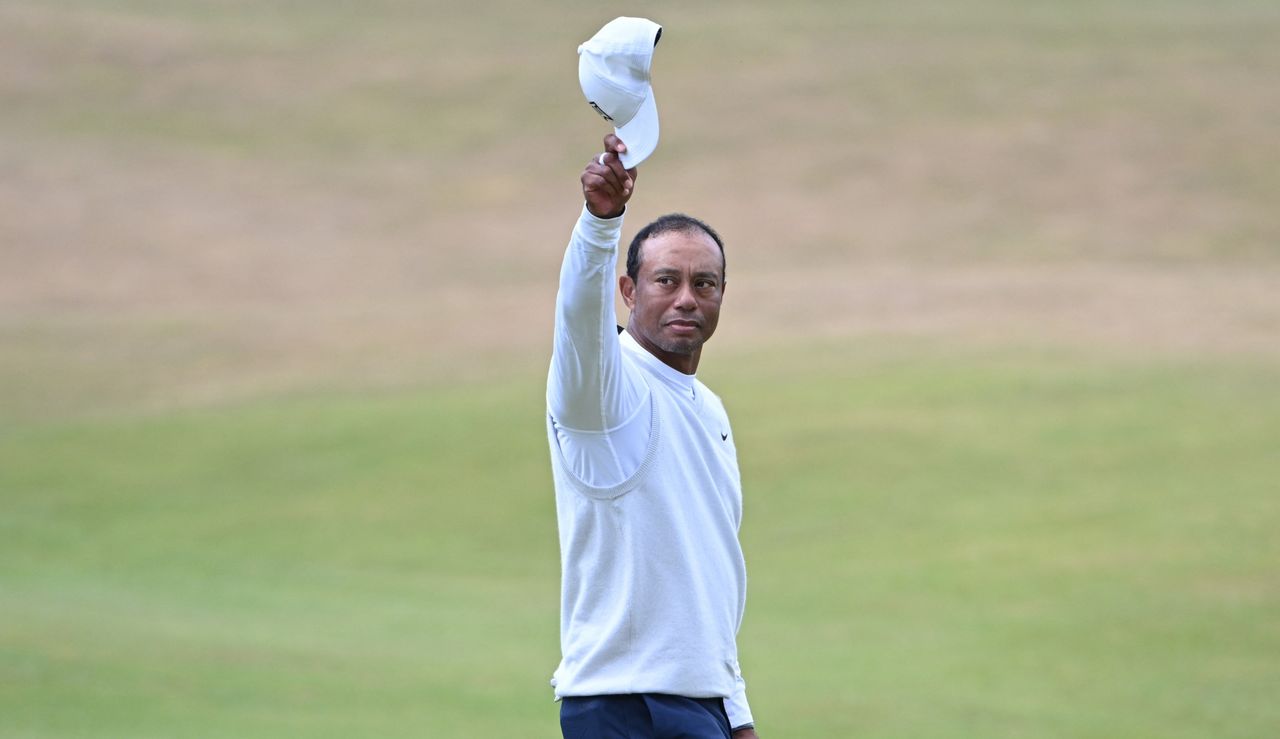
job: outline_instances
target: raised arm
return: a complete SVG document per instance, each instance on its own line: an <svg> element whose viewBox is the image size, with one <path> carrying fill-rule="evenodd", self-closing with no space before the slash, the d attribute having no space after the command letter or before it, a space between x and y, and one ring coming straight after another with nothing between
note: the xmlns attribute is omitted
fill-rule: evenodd
<svg viewBox="0 0 1280 739"><path fill-rule="evenodd" d="M614 429L632 416L643 400L643 390L623 375L613 294L622 216L634 188L636 170L624 170L617 156L626 146L612 133L604 138L605 151L588 164L580 177L585 204L565 254L557 297L553 354L548 382L548 408L558 427L565 430L595 433Z"/></svg>

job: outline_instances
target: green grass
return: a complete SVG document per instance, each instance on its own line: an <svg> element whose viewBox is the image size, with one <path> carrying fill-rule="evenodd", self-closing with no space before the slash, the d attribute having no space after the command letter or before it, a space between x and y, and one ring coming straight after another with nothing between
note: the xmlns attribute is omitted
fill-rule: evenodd
<svg viewBox="0 0 1280 739"><path fill-rule="evenodd" d="M1267 737L1280 729L1274 694L1280 682L1280 591L1276 582L1280 409L1274 367L1248 364L1105 362L1081 357L924 351L872 354L831 347L810 353L808 381L791 380L800 362L762 356L718 357L707 370L733 413L748 495L744 533L752 588L740 645L758 719L770 735L793 737ZM487 385L453 385L376 396L267 398L237 406L136 418L50 423L0 436L0 735L26 737L557 736L547 679L556 659L558 563L537 376Z"/></svg>
<svg viewBox="0 0 1280 739"><path fill-rule="evenodd" d="M1280 593L1273 573L1280 551L1272 535L1279 517L1274 450L1280 427L1273 372L1202 367L1111 365L1048 358L1038 362L986 359L933 364L918 361L830 370L817 381L736 392L766 407L744 414L754 425L738 430L746 479L756 481L747 536L755 591L743 641L766 646L765 653L744 655L766 717L774 700L795 736L1125 736L1129 737L1270 736L1280 727L1280 715L1267 698L1280 683L1273 656L1280 645Z"/></svg>
<svg viewBox="0 0 1280 739"><path fill-rule="evenodd" d="M0 451L0 486L5 492L0 572L3 584L3 690L0 731L41 736L216 736L491 735L486 728L534 716L548 704L545 682L556 652L556 554L534 389L515 384L493 389L368 400L293 400L127 422L69 425L9 436Z"/></svg>
<svg viewBox="0 0 1280 739"><path fill-rule="evenodd" d="M670 209L696 213L723 228L756 312L724 332L742 348L783 333L795 342L758 355L711 350L703 373L731 408L744 470L751 594L740 646L765 737L975 737L1280 737L1280 461L1280 370L1266 337L1276 323L1280 169L1272 142L1280 120L1280 7L1272 0L1145 2L679 3L657 0L642 10L668 29L653 72L663 115L663 144L644 174L628 228ZM573 77L574 46L621 8L583 2L541 5L160 0L19 0L0 5L0 738L558 736L547 680L557 660L558 551L540 412L555 267L577 206L577 175L605 128L585 106ZM809 325L847 305L864 312L849 330L877 340L812 346ZM863 302L832 300L826 278L863 272L890 280ZM1048 351L1026 349L1003 318L1024 311ZM1038 295L1062 267L1074 270L1061 294ZM1169 340L1168 315L1186 317L1185 342Z"/></svg>

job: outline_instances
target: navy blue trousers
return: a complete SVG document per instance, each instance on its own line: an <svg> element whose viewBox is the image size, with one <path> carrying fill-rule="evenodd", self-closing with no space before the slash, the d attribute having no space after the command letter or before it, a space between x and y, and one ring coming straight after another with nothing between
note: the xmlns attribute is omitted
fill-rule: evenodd
<svg viewBox="0 0 1280 739"><path fill-rule="evenodd" d="M560 720L564 739L730 739L730 728L722 698L698 699L660 694L629 694L582 697L566 697L561 700Z"/></svg>

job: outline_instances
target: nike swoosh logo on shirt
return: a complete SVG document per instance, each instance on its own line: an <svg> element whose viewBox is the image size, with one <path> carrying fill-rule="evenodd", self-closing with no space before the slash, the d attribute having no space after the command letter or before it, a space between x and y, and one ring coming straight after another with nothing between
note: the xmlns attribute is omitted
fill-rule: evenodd
<svg viewBox="0 0 1280 739"><path fill-rule="evenodd" d="M728 436L728 434L726 433L721 433L722 441L723 441L727 440Z"/></svg>

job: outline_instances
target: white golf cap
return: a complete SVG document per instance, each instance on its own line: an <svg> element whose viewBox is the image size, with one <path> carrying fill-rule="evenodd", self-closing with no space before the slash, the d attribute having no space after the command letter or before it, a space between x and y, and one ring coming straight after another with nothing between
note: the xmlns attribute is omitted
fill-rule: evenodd
<svg viewBox="0 0 1280 739"><path fill-rule="evenodd" d="M659 136L659 122L650 79L650 68L654 49L661 35L661 26L646 18L619 17L607 24L589 40L578 47L580 84L587 101L599 114L614 125L616 134L626 144L627 150L619 157L625 168L635 167L655 150Z"/></svg>

